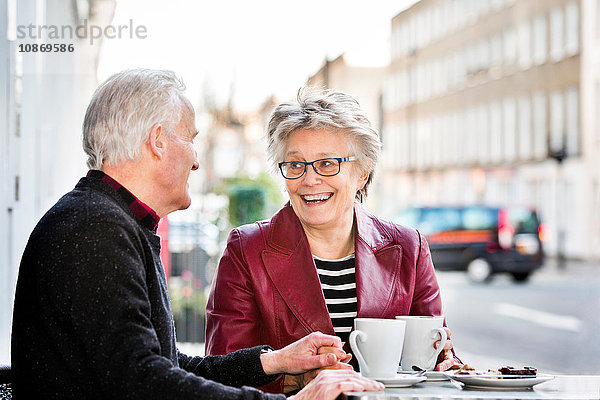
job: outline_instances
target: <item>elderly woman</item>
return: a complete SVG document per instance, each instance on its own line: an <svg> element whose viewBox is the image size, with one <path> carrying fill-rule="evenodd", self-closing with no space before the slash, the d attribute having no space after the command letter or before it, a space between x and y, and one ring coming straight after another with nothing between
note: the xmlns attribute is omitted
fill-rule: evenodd
<svg viewBox="0 0 600 400"><path fill-rule="evenodd" d="M268 156L283 177L290 201L270 219L233 229L219 264L207 307L206 354L223 354L262 343L281 348L314 330L337 335L346 342L355 317L393 318L398 315L443 315L439 289L426 240L415 230L381 220L367 212L360 204L367 194L380 153L381 144L378 135L353 97L341 92L309 89L299 91L297 104L282 103L273 110L268 127ZM445 371L454 365L452 344L449 339L435 368ZM280 380L264 389L271 391L284 391L284 382ZM305 384L287 377L286 384L290 389Z"/></svg>

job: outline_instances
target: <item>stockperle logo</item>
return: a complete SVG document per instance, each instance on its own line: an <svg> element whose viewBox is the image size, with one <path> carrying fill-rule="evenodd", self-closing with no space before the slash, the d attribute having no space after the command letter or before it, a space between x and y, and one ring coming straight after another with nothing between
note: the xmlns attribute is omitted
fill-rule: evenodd
<svg viewBox="0 0 600 400"><path fill-rule="evenodd" d="M34 24L24 25L17 25L16 30L18 39L29 39L36 40L40 39L57 40L88 39L91 46L96 41L103 38L110 39L119 39L123 38L134 39L147 39L147 28L143 25L134 25L133 20L130 19L128 24L99 26L100 25L89 24L87 19L80 24L75 26L69 25L38 25Z"/></svg>

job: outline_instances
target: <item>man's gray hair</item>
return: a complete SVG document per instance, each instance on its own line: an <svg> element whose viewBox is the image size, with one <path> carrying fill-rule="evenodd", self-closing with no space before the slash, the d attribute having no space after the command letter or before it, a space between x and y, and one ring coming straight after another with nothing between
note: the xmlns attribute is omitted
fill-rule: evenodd
<svg viewBox="0 0 600 400"><path fill-rule="evenodd" d="M129 160L135 160L140 156L142 144L148 140L150 131L155 124L162 124L166 136L170 136L181 120L185 107L191 107L183 95L184 84L172 71L144 69L133 69L124 71L113 75L97 88L87 109L83 124L83 148L88 157L87 164L90 169L101 169L105 164L114 165Z"/></svg>
<svg viewBox="0 0 600 400"><path fill-rule="evenodd" d="M341 132L351 139L347 141L349 154L357 157L358 170L362 174L369 174L365 187L356 193L356 199L360 200L367 195L367 189L373 179L374 173L381 151L381 143L378 133L372 126L366 115L355 98L341 91L327 90L314 87L304 87L299 90L297 97L297 103L281 103L273 111L269 119L267 137L268 143L267 152L273 171L278 172L278 163L282 162L288 141L292 133L299 129L316 130L325 130L331 133Z"/></svg>

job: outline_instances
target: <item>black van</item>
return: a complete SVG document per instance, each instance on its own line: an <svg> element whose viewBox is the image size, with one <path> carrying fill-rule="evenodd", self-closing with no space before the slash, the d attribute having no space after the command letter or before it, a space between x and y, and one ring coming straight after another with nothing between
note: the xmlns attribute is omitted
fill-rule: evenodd
<svg viewBox="0 0 600 400"><path fill-rule="evenodd" d="M428 240L435 268L441 270L465 270L471 280L478 282L489 281L495 272L509 272L516 281L526 281L534 270L542 266L544 258L542 243L544 228L540 222L535 211L524 207L495 207L474 205L461 207L417 207L404 210L395 218L395 222L418 229Z"/></svg>

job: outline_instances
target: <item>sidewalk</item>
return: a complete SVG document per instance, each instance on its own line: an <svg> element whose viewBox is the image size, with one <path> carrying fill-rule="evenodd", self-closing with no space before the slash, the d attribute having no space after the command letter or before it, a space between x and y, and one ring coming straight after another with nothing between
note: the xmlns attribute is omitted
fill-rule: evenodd
<svg viewBox="0 0 600 400"><path fill-rule="evenodd" d="M559 266L557 258L551 257L547 257L544 266L534 272L533 276L560 278L566 276L586 276L595 275L600 272L600 261L569 260L566 260L563 266Z"/></svg>

